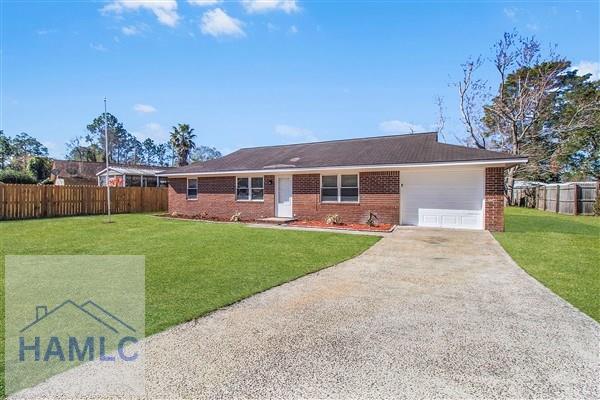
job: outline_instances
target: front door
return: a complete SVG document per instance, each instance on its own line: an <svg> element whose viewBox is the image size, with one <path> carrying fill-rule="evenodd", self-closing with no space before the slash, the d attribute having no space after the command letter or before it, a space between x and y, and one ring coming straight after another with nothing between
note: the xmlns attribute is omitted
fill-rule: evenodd
<svg viewBox="0 0 600 400"><path fill-rule="evenodd" d="M291 218L293 217L292 208L292 180L291 176L278 176L277 179L277 196L276 213L277 217Z"/></svg>

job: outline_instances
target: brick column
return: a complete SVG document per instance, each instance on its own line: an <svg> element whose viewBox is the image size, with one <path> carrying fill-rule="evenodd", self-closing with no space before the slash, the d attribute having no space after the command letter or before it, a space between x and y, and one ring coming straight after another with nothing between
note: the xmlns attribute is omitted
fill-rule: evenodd
<svg viewBox="0 0 600 400"><path fill-rule="evenodd" d="M500 167L501 168L486 168L485 175L485 229L492 231L504 231L504 168Z"/></svg>

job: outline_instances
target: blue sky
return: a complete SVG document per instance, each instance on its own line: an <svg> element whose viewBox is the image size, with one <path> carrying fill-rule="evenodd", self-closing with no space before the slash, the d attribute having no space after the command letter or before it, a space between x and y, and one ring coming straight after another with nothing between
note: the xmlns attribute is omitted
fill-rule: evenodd
<svg viewBox="0 0 600 400"><path fill-rule="evenodd" d="M85 133L85 126L102 111L104 95L108 97L110 110L140 139L148 137L164 142L172 125L186 122L196 129L198 144L214 146L226 153L241 147L368 136L432 129L437 119L436 96L444 97L447 121L445 141L454 142L463 134L458 114L456 89L448 85L461 77L460 65L467 57L488 53L492 43L514 28L524 35L534 35L543 43L557 43L559 52L584 70L598 74L599 46L599 2L319 1L286 0L254 1L177 0L129 2L125 0L102 2L76 1L1 1L2 60L1 127L9 136L24 131L44 141L53 156L63 157L65 141ZM491 67L487 65L481 73L492 80Z"/></svg>

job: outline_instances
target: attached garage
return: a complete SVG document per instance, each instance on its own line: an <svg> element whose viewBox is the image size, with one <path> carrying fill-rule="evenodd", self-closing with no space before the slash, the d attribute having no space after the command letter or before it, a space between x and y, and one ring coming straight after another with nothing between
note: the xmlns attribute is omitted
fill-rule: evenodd
<svg viewBox="0 0 600 400"><path fill-rule="evenodd" d="M481 168L466 168L462 169L442 168L429 168L425 169L405 169L400 171L401 195L401 224L428 227L460 228L467 229L484 229L484 223L483 212L485 184L485 170Z"/></svg>

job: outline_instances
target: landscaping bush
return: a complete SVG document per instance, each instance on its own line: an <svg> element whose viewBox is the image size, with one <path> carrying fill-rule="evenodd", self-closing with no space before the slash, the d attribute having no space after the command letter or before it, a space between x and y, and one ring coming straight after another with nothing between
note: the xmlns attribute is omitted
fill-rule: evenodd
<svg viewBox="0 0 600 400"><path fill-rule="evenodd" d="M325 222L330 225L338 225L342 223L342 217L337 214L333 214L331 215L327 215L325 219Z"/></svg>
<svg viewBox="0 0 600 400"><path fill-rule="evenodd" d="M29 174L29 173L12 169L7 168L0 170L0 182L8 184L36 184L37 182L36 178Z"/></svg>
<svg viewBox="0 0 600 400"><path fill-rule="evenodd" d="M377 225L378 217L371 211L369 211L369 217L366 223L367 223L368 226L373 227Z"/></svg>

